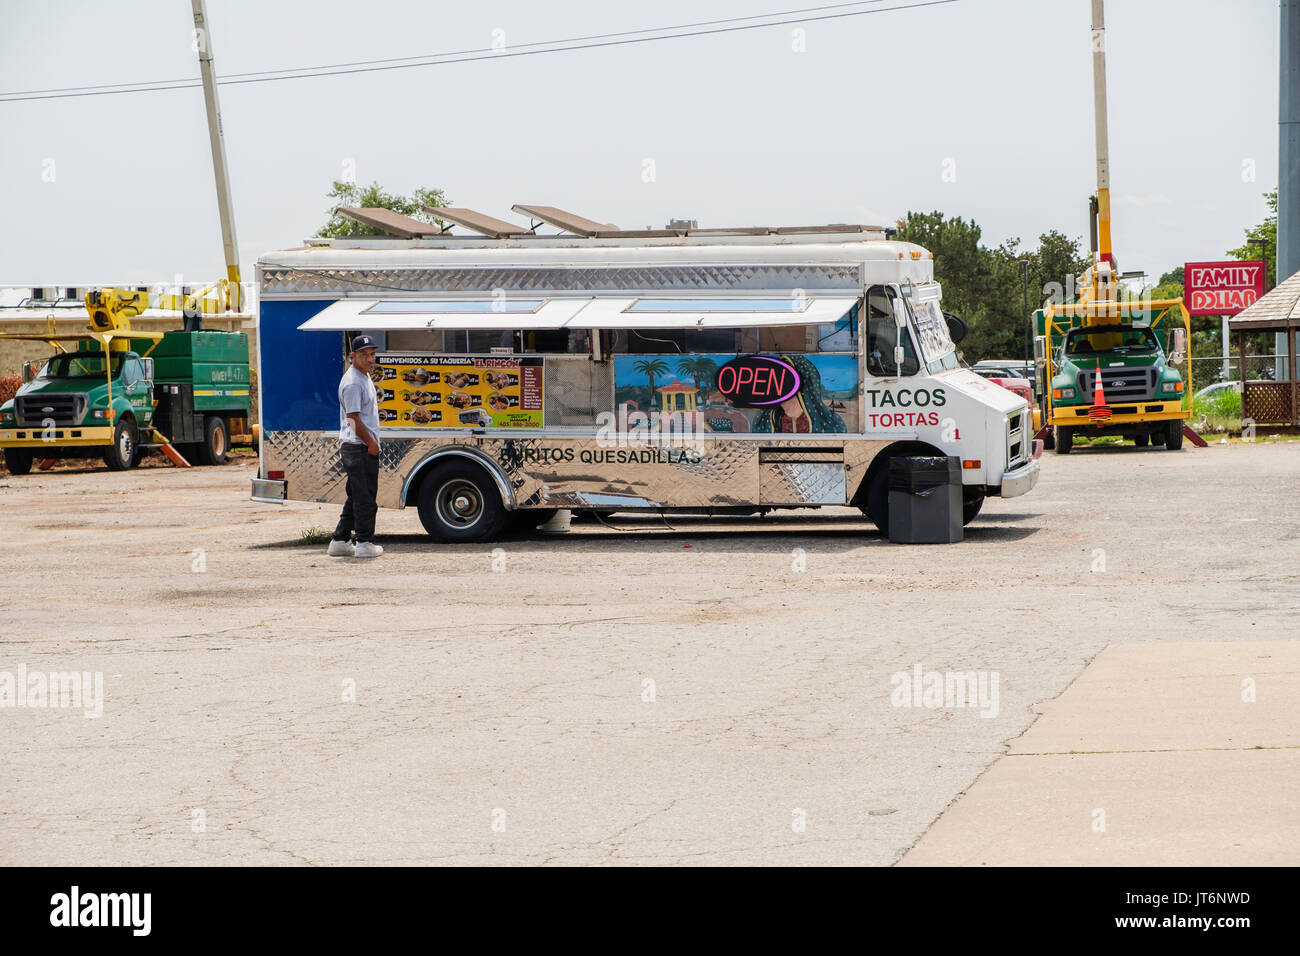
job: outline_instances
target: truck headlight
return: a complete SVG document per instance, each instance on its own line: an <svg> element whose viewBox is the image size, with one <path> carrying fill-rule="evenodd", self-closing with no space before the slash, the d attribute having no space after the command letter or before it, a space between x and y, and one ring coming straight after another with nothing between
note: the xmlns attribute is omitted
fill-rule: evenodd
<svg viewBox="0 0 1300 956"><path fill-rule="evenodd" d="M1073 399L1077 393L1073 387L1063 387L1061 388L1053 389L1053 399Z"/></svg>
<svg viewBox="0 0 1300 956"><path fill-rule="evenodd" d="M91 414L91 417L95 419L105 419L108 415L108 409L94 409Z"/></svg>
<svg viewBox="0 0 1300 956"><path fill-rule="evenodd" d="M1169 393L1174 394L1184 392L1184 383L1180 380L1174 381L1163 382L1161 386L1162 393Z"/></svg>

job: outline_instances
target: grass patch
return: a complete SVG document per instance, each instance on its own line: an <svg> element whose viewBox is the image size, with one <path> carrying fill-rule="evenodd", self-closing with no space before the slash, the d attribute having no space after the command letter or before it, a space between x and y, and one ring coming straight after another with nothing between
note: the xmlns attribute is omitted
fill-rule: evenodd
<svg viewBox="0 0 1300 956"><path fill-rule="evenodd" d="M1200 417L1201 430L1202 434L1240 433L1242 426L1242 395L1234 390L1224 390L1196 403L1196 410Z"/></svg>
<svg viewBox="0 0 1300 956"><path fill-rule="evenodd" d="M332 537L332 532L315 527L301 531L297 544L302 545L318 545L328 543Z"/></svg>

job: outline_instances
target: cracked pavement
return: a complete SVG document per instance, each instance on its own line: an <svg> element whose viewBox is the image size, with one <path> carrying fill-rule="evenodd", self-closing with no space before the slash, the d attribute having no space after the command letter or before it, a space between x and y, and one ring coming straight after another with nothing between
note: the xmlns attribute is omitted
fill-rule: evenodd
<svg viewBox="0 0 1300 956"><path fill-rule="evenodd" d="M0 671L103 671L103 717L65 708L0 707L0 863L49 865L618 864L891 864L1033 723L1037 705L1060 694L1106 644L1290 639L1300 607L1300 443L1194 449L1110 449L1047 457L1039 487L1023 499L990 500L959 546L890 546L856 511L829 509L746 518L611 519L620 529L579 523L570 535L521 537L483 546L434 546L422 535L415 511L379 512L379 560L328 559L322 545L299 545L302 531L333 526L338 506L291 503L281 508L248 502L250 462L215 469L57 472L0 478L8 545L0 559L7 599L0 620ZM894 707L891 674L923 669L998 673L998 716L983 718L977 708ZM506 569L493 571L493 548L502 548Z"/></svg>

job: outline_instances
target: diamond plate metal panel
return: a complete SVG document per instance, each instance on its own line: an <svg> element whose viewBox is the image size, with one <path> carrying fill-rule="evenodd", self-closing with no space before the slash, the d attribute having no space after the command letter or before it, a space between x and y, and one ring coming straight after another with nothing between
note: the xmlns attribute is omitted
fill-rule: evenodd
<svg viewBox="0 0 1300 956"><path fill-rule="evenodd" d="M781 265L689 266L588 268L366 269L307 269L263 266L261 273L261 296L294 295L327 297L366 292L390 295L395 292L467 292L500 289L520 292L769 290L775 288L798 288L808 290L856 290L860 288L860 267L853 264L785 264Z"/></svg>
<svg viewBox="0 0 1300 956"><path fill-rule="evenodd" d="M783 462L768 462L761 465L759 484L760 499L763 504L845 504L847 500L844 465L839 463Z"/></svg>
<svg viewBox="0 0 1300 956"><path fill-rule="evenodd" d="M440 452L450 451L474 457L492 472L518 507L619 508L700 508L773 504L844 504L853 495L876 454L887 442L846 439L842 434L821 441L805 436L787 441L768 434L751 438L705 438L686 448L655 442L617 443L593 437L504 437L456 434L412 437L384 436L381 443L379 505L400 508L402 491L409 478ZM342 503L346 496L345 477L338 454L337 438L318 431L270 431L263 435L264 468L285 471L289 499ZM806 449L824 443L829 456L842 448L844 463L776 461L760 464L760 449Z"/></svg>

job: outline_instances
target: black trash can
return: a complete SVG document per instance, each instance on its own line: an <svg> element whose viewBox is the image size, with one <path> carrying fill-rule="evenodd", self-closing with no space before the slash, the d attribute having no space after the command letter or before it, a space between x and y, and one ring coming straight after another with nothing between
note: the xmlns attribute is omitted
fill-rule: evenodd
<svg viewBox="0 0 1300 956"><path fill-rule="evenodd" d="M889 540L896 543L954 543L963 540L963 501L960 458L950 457L895 457L890 460L888 478Z"/></svg>

